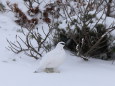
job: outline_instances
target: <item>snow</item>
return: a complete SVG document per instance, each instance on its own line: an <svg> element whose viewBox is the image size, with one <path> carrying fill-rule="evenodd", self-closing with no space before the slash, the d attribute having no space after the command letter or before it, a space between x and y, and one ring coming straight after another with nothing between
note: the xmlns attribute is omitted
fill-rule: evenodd
<svg viewBox="0 0 115 86"><path fill-rule="evenodd" d="M115 25L115 18L107 17L106 20L107 26L108 28L111 24Z"/></svg>
<svg viewBox="0 0 115 86"><path fill-rule="evenodd" d="M17 55L13 53L7 49L8 45L6 38L7 38L12 41L16 40L15 39L15 35L20 33L16 31L18 31L20 27L13 22L14 17L13 17L12 13L0 13L0 86L115 86L115 63L112 64L112 61L104 61L90 58L89 61L85 61L82 59L78 57L71 55L71 53L67 51L66 52L66 58L67 58L64 64L59 67L60 73L44 73L46 72L38 73L34 73L34 72L38 67L39 61L36 60L27 56L22 53L18 55ZM11 0L9 1L15 2L19 2L21 6L22 0ZM110 22L115 21L115 19L108 18L107 20L110 25L109 21ZM3 0L1 1L5 3L5 0ZM47 27L46 25L43 27ZM62 26L64 26L63 24Z"/></svg>
<svg viewBox="0 0 115 86"><path fill-rule="evenodd" d="M60 67L61 73L33 73L35 66L35 62L37 61L34 61L34 65L32 65L33 63L33 61L27 64L26 62L19 61L21 60L14 62L9 61L7 62L0 62L0 81L1 81L0 84L2 86L39 86L37 85L44 86L77 86L75 85L84 86L110 86L108 85L113 86L115 85L114 81L115 77L114 70L115 72L115 65L111 64L111 62L102 61L94 59L90 59L90 61L86 62L81 59L82 58L76 58L74 55L73 57L67 53L68 55L67 60L64 65L63 65Z"/></svg>

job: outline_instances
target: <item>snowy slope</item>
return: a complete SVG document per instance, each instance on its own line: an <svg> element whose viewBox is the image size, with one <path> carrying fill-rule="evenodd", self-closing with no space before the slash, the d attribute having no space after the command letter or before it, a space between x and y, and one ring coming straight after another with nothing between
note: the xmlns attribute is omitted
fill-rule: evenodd
<svg viewBox="0 0 115 86"><path fill-rule="evenodd" d="M66 53L66 62L58 69L62 72L58 73L34 73L34 71L38 68L38 64L40 62L33 59L26 56L22 53L18 55L15 54L10 51L7 50L8 42L7 44L6 38L7 38L12 41L15 40L15 35L20 33L16 31L20 28L20 27L16 25L13 21L14 17L9 13L8 14L4 14L0 13L0 54L0 86L115 86L115 62L113 65L111 61L103 61L95 59L91 59L88 61L87 62L75 56L72 56L67 50ZM14 2L22 3L21 0L9 0L13 2ZM3 0L1 1L5 3L5 0Z"/></svg>
<svg viewBox="0 0 115 86"><path fill-rule="evenodd" d="M33 73L34 70L37 66L37 62L32 60L30 60L27 62L21 59L14 62L12 61L7 60L3 61L0 62L0 81L0 86L39 86L37 85L44 86L77 86L75 85L82 86L115 86L114 80L115 78L115 73L114 75L115 69L115 65L111 64L111 62L109 62L97 60L92 59L88 62L86 62L80 59L73 56L73 57L68 54L67 60L64 65L63 65L59 68L61 71L61 73Z"/></svg>

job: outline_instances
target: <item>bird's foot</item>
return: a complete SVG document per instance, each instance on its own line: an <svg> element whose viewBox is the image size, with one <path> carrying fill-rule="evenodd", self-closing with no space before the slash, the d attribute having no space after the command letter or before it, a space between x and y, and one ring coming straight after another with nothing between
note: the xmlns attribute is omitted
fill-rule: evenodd
<svg viewBox="0 0 115 86"><path fill-rule="evenodd" d="M52 68L46 68L44 71L44 72L49 73L53 73L54 71L54 69Z"/></svg>
<svg viewBox="0 0 115 86"><path fill-rule="evenodd" d="M44 71L44 72L49 73L59 73L61 72L53 68L46 68Z"/></svg>

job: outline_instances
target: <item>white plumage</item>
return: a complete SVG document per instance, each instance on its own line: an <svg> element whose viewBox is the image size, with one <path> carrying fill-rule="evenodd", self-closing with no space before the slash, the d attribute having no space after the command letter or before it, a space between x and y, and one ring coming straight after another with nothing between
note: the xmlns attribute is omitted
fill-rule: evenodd
<svg viewBox="0 0 115 86"><path fill-rule="evenodd" d="M65 52L63 48L64 47L63 43L64 45L64 42L59 42L54 50L53 50L49 52L44 56L42 58L39 64L39 67L37 71L34 72L39 72L43 71L48 72L58 72L54 70L58 67L64 62L65 58Z"/></svg>

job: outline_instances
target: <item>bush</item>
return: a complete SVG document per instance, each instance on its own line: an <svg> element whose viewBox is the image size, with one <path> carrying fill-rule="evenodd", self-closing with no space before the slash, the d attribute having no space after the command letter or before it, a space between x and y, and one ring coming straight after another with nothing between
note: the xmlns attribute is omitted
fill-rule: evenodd
<svg viewBox="0 0 115 86"><path fill-rule="evenodd" d="M35 27L38 23L38 19L36 18L32 18L30 21L28 18L25 14L23 11L22 13L22 11L18 6L18 4L14 3L15 4L10 4L10 2L7 2L7 4L11 10L15 15L15 16L17 19L16 18L15 22L22 27L27 28L30 30L35 28Z"/></svg>
<svg viewBox="0 0 115 86"><path fill-rule="evenodd" d="M0 4L0 11L3 12L5 11L5 7L1 2Z"/></svg>
<svg viewBox="0 0 115 86"><path fill-rule="evenodd" d="M100 3L96 4L95 4L94 0L79 2L75 1L69 1L65 0L64 2L58 0L53 3L49 3L44 7L45 9L41 12L39 8L40 7L33 7L32 3L28 4L29 8L28 12L27 12L31 17L39 14L40 13L43 15L39 19L43 20L41 21L47 23L49 28L49 31L46 35L45 33L45 38L42 38L42 37L37 28L30 30L28 29L32 26L26 27L28 31L27 35L25 35L26 40L21 40L23 39L19 37L21 41L25 44L27 48L25 50L17 40L17 43L18 45L13 44L12 42L8 41L10 45L11 50L16 53L25 51L27 54L28 55L35 58L35 59L39 59L43 52L46 51L46 52L52 49L52 44L55 45L60 41L62 41L66 43L66 47L65 48L70 50L71 51L76 53L77 55L85 60L88 60L88 57L92 57L104 59L109 59L111 58L108 53L110 52L109 45L110 47L109 37L110 37L109 33L115 29L115 27L114 25L107 28L105 24L105 18L106 20L105 12L106 8L103 7L103 8L100 7L104 0L101 0ZM19 9L17 4L12 4L14 5L9 5L9 6L15 14L19 13L18 20L15 22L20 22L18 23L23 25L21 26L31 25L31 22L34 21L34 25L37 25L38 22L40 22L35 19L29 20L25 14ZM32 40L33 38L35 42L36 40L36 47L32 44ZM72 6L70 2L73 2L77 5L73 6ZM27 2L32 0L23 0L26 2ZM53 42L46 41L48 40L46 39L51 39L49 40ZM60 27L62 25L65 27ZM43 51L42 53L41 51L42 49ZM44 34L44 29L43 32ZM32 39L29 38L31 37Z"/></svg>

